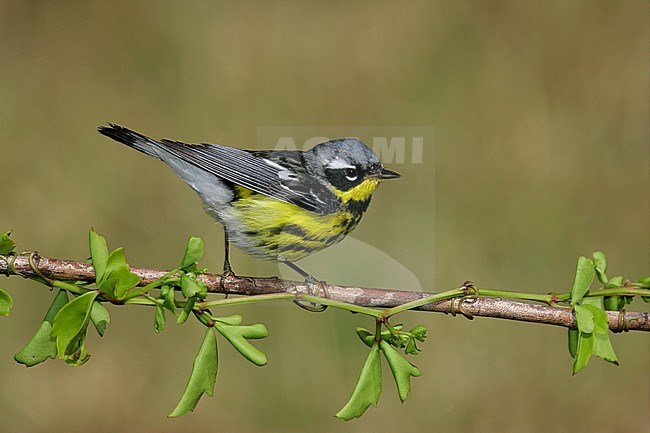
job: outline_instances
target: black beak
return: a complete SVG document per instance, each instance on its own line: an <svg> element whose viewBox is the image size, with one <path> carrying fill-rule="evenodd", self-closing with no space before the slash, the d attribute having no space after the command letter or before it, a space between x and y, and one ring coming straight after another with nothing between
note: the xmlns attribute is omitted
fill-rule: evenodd
<svg viewBox="0 0 650 433"><path fill-rule="evenodd" d="M374 177L381 179L394 179L399 178L402 176L398 173L387 169L383 167L378 171L378 172L374 174Z"/></svg>

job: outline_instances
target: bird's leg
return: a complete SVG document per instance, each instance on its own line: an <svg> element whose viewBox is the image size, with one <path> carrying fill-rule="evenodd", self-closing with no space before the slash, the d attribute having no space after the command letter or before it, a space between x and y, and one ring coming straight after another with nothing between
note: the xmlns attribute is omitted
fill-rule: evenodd
<svg viewBox="0 0 650 433"><path fill-rule="evenodd" d="M320 281L298 266L294 263L285 259L279 259L279 261L285 264L303 277L307 286L307 294L318 296L322 289L325 298L329 298L329 294L326 288L324 281ZM302 308L312 312L323 312L328 306L310 302L305 302L296 299L293 302Z"/></svg>
<svg viewBox="0 0 650 433"><path fill-rule="evenodd" d="M230 264L229 257L229 238L227 233L224 229L224 238L225 252L222 277L234 276L235 274Z"/></svg>
<svg viewBox="0 0 650 433"><path fill-rule="evenodd" d="M224 236L225 254L224 259L223 270L220 281L220 284L222 291L225 291L224 286L224 282L227 277L236 276L230 264L229 257L229 238L226 230L224 228ZM228 294L226 294L227 299Z"/></svg>

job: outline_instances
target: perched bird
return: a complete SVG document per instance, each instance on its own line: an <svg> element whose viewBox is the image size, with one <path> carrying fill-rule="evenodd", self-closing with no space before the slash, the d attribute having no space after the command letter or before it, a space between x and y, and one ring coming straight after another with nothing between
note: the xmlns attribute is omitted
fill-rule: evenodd
<svg viewBox="0 0 650 433"><path fill-rule="evenodd" d="M225 248L224 273L233 275L229 260L229 241L245 252L258 258L283 262L307 279L313 278L297 266L295 262L340 241L356 227L370 203L372 195L382 180L401 177L398 173L384 168L376 154L357 138L345 138L324 142L306 151L292 150L248 150L213 144L190 144L163 139L158 141L121 126L109 123L109 126L99 126L98 131L104 135L164 162L200 195L207 213L222 223L225 229Z"/></svg>

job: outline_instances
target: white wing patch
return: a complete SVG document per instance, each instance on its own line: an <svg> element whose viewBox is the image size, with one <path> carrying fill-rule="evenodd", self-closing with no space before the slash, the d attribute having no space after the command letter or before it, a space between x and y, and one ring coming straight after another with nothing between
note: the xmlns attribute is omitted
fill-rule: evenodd
<svg viewBox="0 0 650 433"><path fill-rule="evenodd" d="M261 159L267 164L281 171L286 171L286 168L268 159L264 158Z"/></svg>
<svg viewBox="0 0 650 433"><path fill-rule="evenodd" d="M264 158L263 157L263 161L270 166L274 168L278 169L277 175L280 180L285 181L295 179L298 177L294 173L288 170L284 167L268 159Z"/></svg>

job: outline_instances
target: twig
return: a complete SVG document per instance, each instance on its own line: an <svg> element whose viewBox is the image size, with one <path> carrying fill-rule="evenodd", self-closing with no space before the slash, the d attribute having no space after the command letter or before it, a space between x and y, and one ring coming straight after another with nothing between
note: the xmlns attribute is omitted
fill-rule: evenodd
<svg viewBox="0 0 650 433"><path fill-rule="evenodd" d="M576 324L572 309L519 302L501 298L469 296L431 303L414 309L455 315L459 313L471 319L475 316L489 317L575 328ZM7 275L16 274L31 278L45 278L57 280L94 282L94 269L90 263L33 256L33 262L38 273L30 266L29 255L18 255L11 261L13 270L9 268L9 262L0 260L0 273ZM199 279L205 282L210 292L243 295L259 295L277 293L305 293L307 288L305 283L275 278L241 277L232 276L226 277L222 284L220 274L201 274ZM389 308L432 295L432 293L331 285L324 285L332 300L373 308ZM614 332L633 331L650 331L650 313L623 311L607 311L609 327ZM165 275L168 271L140 268L130 268L141 280L141 285L145 285Z"/></svg>

